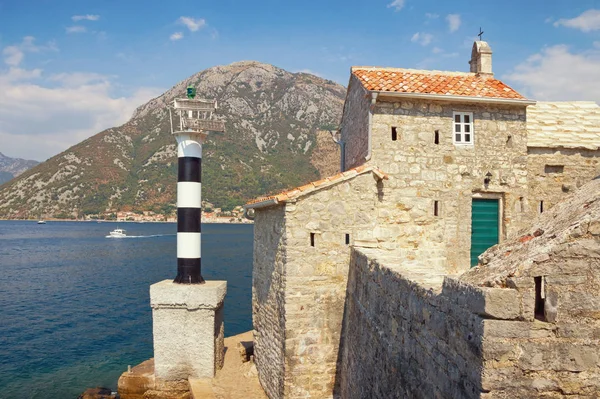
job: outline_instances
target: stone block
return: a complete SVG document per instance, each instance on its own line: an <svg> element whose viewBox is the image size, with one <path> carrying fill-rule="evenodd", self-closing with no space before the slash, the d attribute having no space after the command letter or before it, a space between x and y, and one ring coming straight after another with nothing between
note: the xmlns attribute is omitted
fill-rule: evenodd
<svg viewBox="0 0 600 399"><path fill-rule="evenodd" d="M598 365L599 361L599 355L596 349L596 346L569 342L540 342L528 341L521 343L520 346L523 352L519 360L519 367L525 370L549 370L558 371L581 372L595 369Z"/></svg>
<svg viewBox="0 0 600 399"><path fill-rule="evenodd" d="M204 284L175 284L169 279L150 286L150 298L153 316L153 331L156 379L165 382L186 380L190 377L199 378L205 377L212 378L217 368L223 365L223 336L224 332L222 315L224 298L226 293L226 281L208 281Z"/></svg>
<svg viewBox="0 0 600 399"><path fill-rule="evenodd" d="M598 292L588 292L560 290L559 292L557 285L549 292L554 294L549 299L557 303L553 304L557 309L557 320L564 321L574 320L579 318L600 319L600 296ZM559 302L557 297L561 297Z"/></svg>
<svg viewBox="0 0 600 399"><path fill-rule="evenodd" d="M545 277L546 282L549 286L562 285L575 285L584 284L590 281L587 275L549 275Z"/></svg>
<svg viewBox="0 0 600 399"><path fill-rule="evenodd" d="M154 369L154 359L149 359L123 373L118 380L118 392L121 399L143 399L145 392L154 388L155 384Z"/></svg>
<svg viewBox="0 0 600 399"><path fill-rule="evenodd" d="M152 309L171 308L178 308L190 310L205 309L214 310L222 306L226 294L227 288L226 281L208 281L204 284L176 284L171 280L165 280L150 286L150 300Z"/></svg>
<svg viewBox="0 0 600 399"><path fill-rule="evenodd" d="M518 319L521 315L521 303L518 291L511 289L482 287L478 287L467 284L453 278L445 277L442 289L442 294L448 297L449 300L483 317L492 317L497 319L510 320Z"/></svg>
<svg viewBox="0 0 600 399"><path fill-rule="evenodd" d="M553 324L536 321L531 322L521 321L514 321L487 319L483 321L484 336L488 337L499 338L554 338L555 334L556 326Z"/></svg>
<svg viewBox="0 0 600 399"><path fill-rule="evenodd" d="M535 286L530 289L522 289L519 291L521 295L522 316L522 320L531 321L535 320L535 305L536 297Z"/></svg>
<svg viewBox="0 0 600 399"><path fill-rule="evenodd" d="M518 360L520 354L520 350L516 342L484 338L482 345L482 356L484 361L490 361L494 364L487 366L493 368L497 368L511 366L514 361Z"/></svg>
<svg viewBox="0 0 600 399"><path fill-rule="evenodd" d="M586 324L580 323L559 323L555 326L557 327L556 333L558 338L580 339L593 340L600 340L600 323L591 324L587 323Z"/></svg>

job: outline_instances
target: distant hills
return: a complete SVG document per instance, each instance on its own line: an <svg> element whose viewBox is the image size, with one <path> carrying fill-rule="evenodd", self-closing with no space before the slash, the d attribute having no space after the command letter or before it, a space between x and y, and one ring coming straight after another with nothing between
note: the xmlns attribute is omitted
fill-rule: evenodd
<svg viewBox="0 0 600 399"><path fill-rule="evenodd" d="M27 170L39 164L39 162L32 160L27 160L19 158L12 158L7 156L0 152L0 185L18 176Z"/></svg>
<svg viewBox="0 0 600 399"><path fill-rule="evenodd" d="M203 149L203 199L227 211L251 198L302 184L336 172L339 164L339 150L327 131L339 125L346 89L337 83L304 73L291 73L271 65L249 61L206 69L182 81L160 96L139 107L129 122L119 127L111 128L97 134L40 164L0 187L0 218L79 217L88 214L103 214L119 211L152 211L163 214L173 214L176 208L176 143L170 133L168 105L175 97L185 97L185 88L191 84L197 88L198 96L217 99L219 108L215 117L226 122L226 134L211 133Z"/></svg>

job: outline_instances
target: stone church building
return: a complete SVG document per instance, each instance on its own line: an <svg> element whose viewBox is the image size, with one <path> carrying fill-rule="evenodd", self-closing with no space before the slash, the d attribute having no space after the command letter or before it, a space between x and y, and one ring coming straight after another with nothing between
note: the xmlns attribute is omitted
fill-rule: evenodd
<svg viewBox="0 0 600 399"><path fill-rule="evenodd" d="M549 217L558 204L600 173L600 107L592 102L551 103L529 100L493 76L491 48L483 41L474 42L468 73L372 67L352 67L341 125L342 173L277 195L256 199L245 207L254 210L253 320L255 331L255 359L261 384L270 398L466 398L594 396L600 375L600 291L586 288L587 312L568 313L577 307L574 294L586 278L600 287L597 272L600 245L595 230L585 228L577 238L562 234L561 226L548 227L559 219L573 227L580 222L562 213ZM566 262L559 251L550 250L543 231L557 230L552 248L563 248L572 239L586 239L595 257L587 263L581 251ZM598 215L593 205L581 215L580 202L563 208L592 223ZM535 218L545 219L546 227L530 231ZM548 266L533 270L529 254ZM494 263L507 272L495 280ZM590 331L578 336L578 323L586 324Z"/></svg>

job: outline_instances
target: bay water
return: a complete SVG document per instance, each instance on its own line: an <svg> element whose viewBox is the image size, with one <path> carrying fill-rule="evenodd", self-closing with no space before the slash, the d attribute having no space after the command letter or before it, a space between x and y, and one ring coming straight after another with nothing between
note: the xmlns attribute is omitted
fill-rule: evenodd
<svg viewBox="0 0 600 399"><path fill-rule="evenodd" d="M118 377L126 369L152 357L152 321L149 300L149 285L167 279L173 279L176 274L176 223L50 222L41 226L34 221L0 221L0 399L49 398L75 398L88 387L104 386L116 390ZM224 312L226 337L251 330L251 286L253 225L202 224L202 274L205 279L228 281ZM127 229L128 238L105 238L116 227Z"/></svg>

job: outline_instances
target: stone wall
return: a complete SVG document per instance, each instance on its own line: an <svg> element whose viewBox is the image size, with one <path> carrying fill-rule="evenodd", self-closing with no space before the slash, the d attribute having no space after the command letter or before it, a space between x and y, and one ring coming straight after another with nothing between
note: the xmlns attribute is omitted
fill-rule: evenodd
<svg viewBox="0 0 600 399"><path fill-rule="evenodd" d="M285 293L285 398L323 398L332 396L335 379L349 261L351 247L359 231L372 231L376 225L377 184L373 174L367 173L302 198L298 202L285 205L286 240L288 244L286 260Z"/></svg>
<svg viewBox="0 0 600 399"><path fill-rule="evenodd" d="M378 250L355 250L353 254L349 276L344 325L345 332L342 347L342 358L339 393L341 398L379 398L383 399L400 398L476 398L481 392L481 361L483 326L481 318L457 306L452 306L451 302L429 288L407 278L387 262L376 259Z"/></svg>
<svg viewBox="0 0 600 399"><path fill-rule="evenodd" d="M582 290L585 279L582 275L552 274L551 269L545 270L549 304L560 298L562 313L551 322L535 320L535 281L531 276L515 279L512 288L496 288L478 287L447 277L437 281L431 279L428 265L405 267L388 253L370 249L353 250L343 327L342 356L339 378L339 396L345 398L475 398L562 397L593 398L600 389L600 361L598 351L600 326L598 322L598 290L587 290L582 297L575 293Z"/></svg>
<svg viewBox="0 0 600 399"><path fill-rule="evenodd" d="M340 128L341 132L341 140L346 143L345 156L345 168L349 169L363 164L368 153L368 139L369 117L370 97L362 85L355 76L351 74L348 90L343 112L342 120Z"/></svg>
<svg viewBox="0 0 600 399"><path fill-rule="evenodd" d="M582 149L550 148L529 147L528 152L528 181L529 191L527 197L528 201L524 205L525 211L532 219L540 213L540 205L543 200L543 208L545 212L575 190L600 174L600 150L595 151Z"/></svg>
<svg viewBox="0 0 600 399"><path fill-rule="evenodd" d="M525 107L441 102L411 101L395 101L389 100L377 102L372 121L372 158L367 164L379 167L391 177L383 192L384 198L391 203L386 207L397 210L387 219L391 228L398 222L406 220L408 214L400 211L409 205L408 215L418 209L424 210L420 215L402 224L413 230L408 238L418 246L418 240L427 242L442 240L444 252L436 255L444 261L449 273L467 270L470 266L471 204L473 196L489 196L500 199L503 210L501 229L501 239L512 236L523 227L527 219L515 204L520 204L527 193L527 141L525 119ZM453 111L472 112L474 124L474 146L458 146L453 143ZM433 216L433 202L438 200L439 216ZM492 175L488 185L483 182L488 172ZM423 224L431 224L422 235L420 228ZM392 127L396 128L397 140L392 140ZM437 130L439 144L434 143ZM423 259L432 257L425 251ZM420 258L418 247L415 256Z"/></svg>
<svg viewBox="0 0 600 399"><path fill-rule="evenodd" d="M256 357L261 382L271 398L331 397L333 391L339 358L338 351L341 333L351 245L388 249L389 243L380 225L382 212L378 211L383 199L380 194L385 184L371 172L364 172L314 192L289 203L268 208L261 208L256 210L253 286L253 310L256 333Z"/></svg>
<svg viewBox="0 0 600 399"><path fill-rule="evenodd" d="M255 332L254 340L255 344L255 361L259 375L260 382L265 391L270 398L278 398L283 396L285 335L285 316L284 309L286 238L283 207L276 207L257 212L255 217L254 232L253 289L253 324Z"/></svg>

